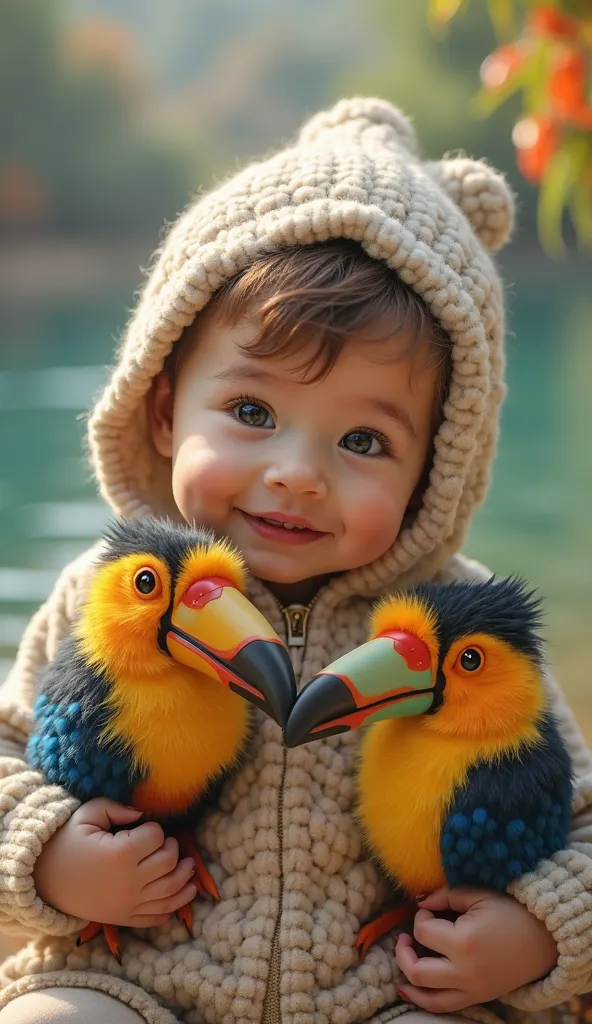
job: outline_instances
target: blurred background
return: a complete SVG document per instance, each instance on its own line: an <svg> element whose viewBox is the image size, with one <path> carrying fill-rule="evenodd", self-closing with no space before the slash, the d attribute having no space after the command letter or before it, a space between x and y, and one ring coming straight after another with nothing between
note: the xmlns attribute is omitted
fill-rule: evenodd
<svg viewBox="0 0 592 1024"><path fill-rule="evenodd" d="M479 65L495 45L484 0L476 0L444 36L428 27L427 0L165 0L0 0L0 680L6 674L28 617L49 592L60 568L96 538L108 514L96 495L83 454L84 412L105 378L115 342L127 321L145 267L163 229L198 190L205 189L248 159L287 142L307 115L349 93L379 94L399 104L414 118L426 155L433 157L458 149L485 156L507 173L519 197L519 226L513 243L499 261L507 285L509 389L493 491L474 525L465 550L500 573L517 572L530 578L545 594L550 659L587 736L592 743L592 688L589 662L592 627L592 545L589 530L592 507L592 260L572 251L559 263L542 253L536 233L536 192L516 172L511 135L518 108L512 101L486 120L476 118L469 101L479 86Z"/></svg>

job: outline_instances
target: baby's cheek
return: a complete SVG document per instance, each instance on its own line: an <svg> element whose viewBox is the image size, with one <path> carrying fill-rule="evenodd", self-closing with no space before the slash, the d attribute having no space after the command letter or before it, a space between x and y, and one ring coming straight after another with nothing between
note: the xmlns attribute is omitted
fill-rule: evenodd
<svg viewBox="0 0 592 1024"><path fill-rule="evenodd" d="M399 500L385 489L374 487L365 487L361 485L347 503L346 517L347 531L352 549L363 557L357 564L368 564L389 550L398 535L406 506L405 502Z"/></svg>
<svg viewBox="0 0 592 1024"><path fill-rule="evenodd" d="M232 466L200 438L193 437L180 445L174 456L172 481L174 500L186 520L194 520L205 525L220 526L229 513L233 495L237 489L237 476Z"/></svg>

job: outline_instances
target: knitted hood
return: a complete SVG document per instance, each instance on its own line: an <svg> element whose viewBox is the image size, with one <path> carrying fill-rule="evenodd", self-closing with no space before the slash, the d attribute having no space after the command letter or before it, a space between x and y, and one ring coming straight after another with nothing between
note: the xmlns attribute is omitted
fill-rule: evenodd
<svg viewBox="0 0 592 1024"><path fill-rule="evenodd" d="M371 257L384 261L423 298L452 340L452 374L441 427L436 437L433 466L421 509L401 532L390 550L374 563L347 573L339 580L339 592L371 596L391 585L430 577L459 549L471 517L486 494L497 434L499 409L503 395L503 304L501 284L490 254L502 247L513 225L513 199L503 177L482 161L457 157L429 163L421 160L412 124L397 108L379 99L358 98L343 101L307 122L293 145L262 162L254 163L188 208L173 227L157 257L124 337L111 379L93 410L89 424L89 450L102 495L116 512L123 515L164 514L179 518L172 496L170 462L156 452L149 438L144 397L176 340L225 280L239 272L252 256L287 245L316 243L337 237L357 240Z"/></svg>

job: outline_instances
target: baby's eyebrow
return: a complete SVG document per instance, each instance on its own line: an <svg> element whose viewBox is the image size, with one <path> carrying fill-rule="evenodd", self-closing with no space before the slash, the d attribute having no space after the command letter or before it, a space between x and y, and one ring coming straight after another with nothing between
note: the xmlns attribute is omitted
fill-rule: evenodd
<svg viewBox="0 0 592 1024"><path fill-rule="evenodd" d="M395 421L402 427L412 440L416 440L417 435L409 414L406 409L395 402L385 399L374 397L362 397L360 396L358 400L375 411L387 416Z"/></svg>
<svg viewBox="0 0 592 1024"><path fill-rule="evenodd" d="M248 380L262 382L277 382L279 379L276 375L260 367L247 363L237 363L220 370L212 375L214 379L224 381L231 381Z"/></svg>

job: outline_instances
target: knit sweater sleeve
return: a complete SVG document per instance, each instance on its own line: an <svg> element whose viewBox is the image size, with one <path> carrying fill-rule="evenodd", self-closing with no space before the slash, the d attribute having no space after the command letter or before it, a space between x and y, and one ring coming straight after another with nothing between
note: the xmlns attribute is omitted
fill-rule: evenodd
<svg viewBox="0 0 592 1024"><path fill-rule="evenodd" d="M548 673L547 681L551 705L574 765L575 781L571 829L566 848L540 864L535 871L523 876L511 885L508 891L546 925L556 940L559 955L557 965L551 973L542 979L511 992L503 1001L516 1008L531 1011L548 1008L579 994L592 991L592 757L555 680Z"/></svg>
<svg viewBox="0 0 592 1024"><path fill-rule="evenodd" d="M46 784L41 774L28 766L25 759L25 749L32 726L32 708L39 676L53 656L61 638L73 619L84 581L92 563L96 549L90 549L64 569L47 601L31 619L21 641L13 668L0 689L0 929L14 933L33 932L59 935L78 930L82 922L61 913L43 902L34 889L33 868L43 845L69 819L79 803L60 787Z"/></svg>
<svg viewBox="0 0 592 1024"><path fill-rule="evenodd" d="M556 967L544 978L515 990L500 1001L523 1011L537 1011L557 1005L576 995L592 991L592 756L555 679L547 671L546 682L550 705L572 760L575 776L571 829L566 849L541 862L536 870L521 877L507 891L548 927L556 941L559 955ZM444 579L488 578L491 574L479 564L457 556L442 574Z"/></svg>

